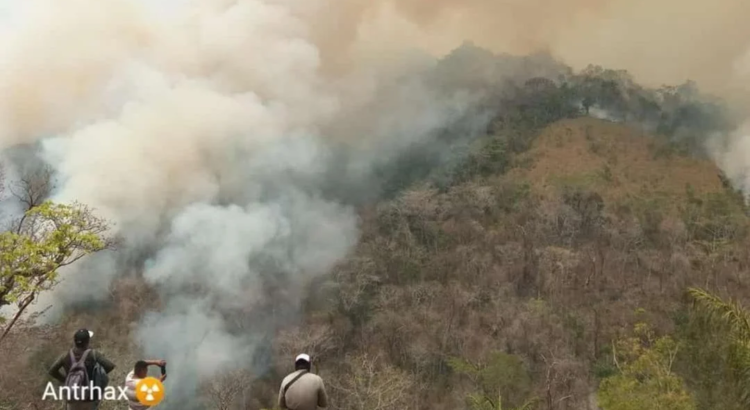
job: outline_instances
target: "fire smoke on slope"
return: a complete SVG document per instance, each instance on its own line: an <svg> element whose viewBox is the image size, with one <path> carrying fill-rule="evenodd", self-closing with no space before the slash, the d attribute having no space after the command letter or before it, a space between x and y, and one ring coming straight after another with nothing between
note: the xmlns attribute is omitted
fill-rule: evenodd
<svg viewBox="0 0 750 410"><path fill-rule="evenodd" d="M196 382L220 371L250 363L264 334L294 315L305 281L326 271L345 256L357 241L357 219L350 205L377 197L384 178L377 172L429 146L434 151L427 161L449 161L451 146L482 129L489 118L483 108L488 86L501 88L506 80L522 80L538 75L552 76L565 71L558 63L538 57L496 61L468 46L439 63L428 55L409 51L411 45L456 45L468 35L423 38L411 44L383 41L416 29L410 21L427 27L450 13L431 15L420 1L405 2L396 14L382 14L385 2L329 4L327 0L178 0L154 4L143 0L14 1L10 25L0 38L0 149L40 142L42 157L56 169L61 183L54 199L86 202L113 221L129 247L115 258L100 255L74 267L60 291L46 297L59 302L96 297L123 267L143 267L143 277L161 291L165 309L145 315L135 335L147 355L163 357L172 363L170 376L174 383L165 406L190 410ZM522 47L542 46L556 36L549 32L574 32L563 18L551 26L546 16L534 30L535 9L553 3L539 0L530 9L509 6L528 26L506 26L508 33L526 33ZM278 321L251 322L253 308L268 303L269 296L280 309ZM466 2L465 8L443 0L435 10L502 10L480 1ZM331 37L321 12L352 30ZM579 0L563 8L570 19L591 2ZM80 279L96 272L94 286L76 287ZM437 138L450 125L454 141ZM381 30L383 15L396 27ZM597 15L607 15L612 9L596 9ZM642 61L631 52L631 62Z"/></svg>
<svg viewBox="0 0 750 410"><path fill-rule="evenodd" d="M61 184L53 199L84 201L115 222L116 232L124 237L128 248L113 258L102 254L66 269L66 281L39 306L100 298L114 274L141 265L144 278L161 292L164 309L146 314L134 334L147 355L170 360L172 387L164 406L190 410L197 382L227 369L250 364L262 337L293 316L307 279L325 272L345 256L357 241L357 220L350 204L371 194L372 171L431 138L443 128L461 118L468 133L482 128L487 117L473 114L481 94L441 89L424 77L436 61L423 58L390 70L358 71L336 78L320 77L317 46L308 38L307 22L294 15L300 5L258 0L173 2L169 20L139 2L124 0L76 0L63 3L43 0L23 3L26 15L13 15L20 24L4 39L0 83L7 91L0 106L0 149L39 142L41 157L55 169ZM277 321L249 322L255 307L267 305L269 296L279 309Z"/></svg>

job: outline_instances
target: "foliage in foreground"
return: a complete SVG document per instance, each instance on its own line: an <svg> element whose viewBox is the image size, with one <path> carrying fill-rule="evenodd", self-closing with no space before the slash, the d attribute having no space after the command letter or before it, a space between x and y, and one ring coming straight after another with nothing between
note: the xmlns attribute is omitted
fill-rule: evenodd
<svg viewBox="0 0 750 410"><path fill-rule="evenodd" d="M639 323L635 326L633 336L616 341L614 359L619 373L603 380L600 385L598 395L599 404L603 410L638 410L642 409L665 410L695 410L696 406L693 399L687 390L683 379L673 372L673 366L679 345L674 339L668 336L656 337L653 330L646 323Z"/></svg>
<svg viewBox="0 0 750 410"><path fill-rule="evenodd" d="M725 344L720 346L722 355L718 359L729 371L726 379L729 385L729 392L736 396L736 401L746 408L750 407L750 313L739 302L732 300L726 301L719 297L700 288L690 288L688 292L695 305L695 309L706 330L721 339ZM704 338L712 334L703 334Z"/></svg>
<svg viewBox="0 0 750 410"><path fill-rule="evenodd" d="M520 357L501 352L493 352L485 363L475 364L460 358L453 358L449 360L449 364L454 371L470 380L475 390L467 396L467 403L471 410L530 410L537 401L537 397L531 397L532 381L524 364Z"/></svg>
<svg viewBox="0 0 750 410"><path fill-rule="evenodd" d="M23 215L11 224L9 229L0 233L0 306L16 305L17 309L10 321L0 316L0 323L5 323L0 342L5 337L27 308L36 298L40 292L51 289L59 282L58 277L60 268L70 265L87 255L111 248L115 245L115 239L108 235L109 225L107 221L95 215L90 208L80 203L60 204L41 200L48 192L49 185L47 179L27 178L17 185L23 189L21 193L14 193L20 201L26 205L27 209Z"/></svg>

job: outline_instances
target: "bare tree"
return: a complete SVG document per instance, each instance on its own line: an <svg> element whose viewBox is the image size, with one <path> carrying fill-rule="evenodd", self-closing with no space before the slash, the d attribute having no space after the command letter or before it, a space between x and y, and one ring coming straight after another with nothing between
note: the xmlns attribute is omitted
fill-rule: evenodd
<svg viewBox="0 0 750 410"><path fill-rule="evenodd" d="M569 367L574 366L574 364L559 360L552 353L550 359L542 354L542 359L546 366L545 389L545 400L547 410L555 410L561 408L569 408L562 405L567 401L573 401L575 395L570 393L569 385L575 379L577 375L570 371Z"/></svg>
<svg viewBox="0 0 750 410"><path fill-rule="evenodd" d="M52 170L48 167L43 167L23 174L18 180L14 181L8 186L8 190L23 206L22 210L23 214L14 220L10 220L9 230L18 234L23 234L24 226L28 219L28 212L43 203L48 197L54 187L54 183L52 179ZM2 185L0 182L0 193L2 193Z"/></svg>
<svg viewBox="0 0 750 410"><path fill-rule="evenodd" d="M335 409L360 410L382 410L398 408L405 409L409 407L409 392L414 383L408 374L385 363L379 355L372 357L366 353L348 359L350 371L342 373L327 382L340 401L331 405Z"/></svg>
<svg viewBox="0 0 750 410"><path fill-rule="evenodd" d="M23 174L19 179L9 186L9 190L24 206L24 210L28 210L40 205L49 195L55 186L54 182L52 178L53 173L51 168L45 166L38 169Z"/></svg>
<svg viewBox="0 0 750 410"><path fill-rule="evenodd" d="M238 408L238 404L239 396L249 387L253 380L252 376L247 372L243 370L237 370L224 373L222 376L213 379L208 383L203 386L203 393L208 396L209 401L213 404L213 408L217 410L226 410Z"/></svg>
<svg viewBox="0 0 750 410"><path fill-rule="evenodd" d="M329 325L316 325L284 331L279 336L276 343L278 353L282 356L290 359L303 352L309 354L313 360L313 364L317 367L317 364L320 359L324 359L326 355L336 348L336 344L333 338L333 333Z"/></svg>
<svg viewBox="0 0 750 410"><path fill-rule="evenodd" d="M45 201L52 188L50 169L41 169L20 178L9 190L26 208L24 214L11 224L11 229L0 234L0 307L13 304L17 305L17 310L8 324L4 326L0 341L2 341L27 308L36 298L40 292L51 289L57 282L58 269L74 263L88 254L115 248L119 238L109 235L110 223L94 215L93 210L86 205L75 203L68 205L55 204Z"/></svg>

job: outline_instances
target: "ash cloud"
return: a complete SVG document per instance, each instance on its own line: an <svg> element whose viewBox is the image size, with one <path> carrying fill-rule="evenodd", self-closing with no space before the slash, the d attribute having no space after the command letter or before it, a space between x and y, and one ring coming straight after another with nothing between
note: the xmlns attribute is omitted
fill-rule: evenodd
<svg viewBox="0 0 750 410"><path fill-rule="evenodd" d="M642 79L681 81L684 75L698 76L722 90L724 69L744 51L747 26L727 26L746 10L748 2L729 0L712 3L712 13L701 13L699 2L565 1L538 0L530 2L451 1L425 2L298 0L179 0L156 2L141 0L17 0L3 14L0 41L0 151L28 147L55 170L60 184L52 199L83 201L114 222L114 231L124 237L126 247L116 254L97 255L68 268L62 285L37 304L42 308L52 303L58 316L67 305L106 297L105 288L117 274L135 269L162 294L163 309L146 313L133 334L147 355L168 359L174 387L163 406L190 410L196 383L233 367L250 365L265 339L275 328L295 318L304 286L310 279L327 272L353 249L358 235L354 206L382 197L393 179L418 162L426 169L456 160L455 146L468 143L488 125L492 96L508 82L566 73L569 69L544 53L522 58L498 56L466 44L443 59L437 58L469 39L496 52L548 51L574 64L594 62L634 69ZM692 47L695 41L677 34L716 28L701 37L701 45L714 40L723 47ZM669 13L675 7L693 11L690 29ZM668 56L661 51L689 47L691 52ZM277 317L261 320L270 304ZM628 26L646 24L635 33ZM660 34L642 43L647 33ZM599 44L599 38L616 38Z"/></svg>
<svg viewBox="0 0 750 410"><path fill-rule="evenodd" d="M135 270L160 293L162 309L145 313L132 334L148 357L163 357L171 363L172 388L164 406L188 410L194 403L196 384L230 368L253 366L265 340L277 327L295 319L307 281L328 271L356 245L359 227L353 205L377 198L381 179L373 172L428 142L445 127L461 119L467 138L488 120L473 108L483 96L460 90L441 90L429 76L438 60L428 55L374 70L364 69L334 77L322 75L319 48L309 36L309 23L297 13L304 4L263 1L174 1L165 11L140 2L121 0L77 0L65 3L46 1L27 3L10 18L18 24L7 39L0 82L8 91L1 104L0 149L32 145L35 153L54 169L60 186L51 198L64 202L75 200L91 205L101 215L113 221L114 232L124 237L126 247L114 254L100 254L65 269L62 284L36 304L39 309L54 305L45 320L59 319L65 308L108 298L107 284L118 275ZM261 317L273 310L272 320Z"/></svg>

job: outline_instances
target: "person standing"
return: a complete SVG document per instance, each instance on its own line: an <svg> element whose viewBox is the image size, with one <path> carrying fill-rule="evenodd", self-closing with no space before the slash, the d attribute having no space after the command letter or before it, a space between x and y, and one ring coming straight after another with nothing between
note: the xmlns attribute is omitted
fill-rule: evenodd
<svg viewBox="0 0 750 410"><path fill-rule="evenodd" d="M98 351L90 348L90 340L94 333L86 329L79 329L74 335L74 347L70 350L60 356L48 370L49 375L65 385L67 377L76 363L83 361L88 380L94 381L94 368L97 363L108 374L115 368L115 364ZM67 401L67 410L97 410L100 400L90 397L83 401ZM59 369L64 369L65 373L61 374Z"/></svg>
<svg viewBox="0 0 750 410"><path fill-rule="evenodd" d="M161 375L158 381L163 382L166 378L166 361L162 360L140 360L135 363L134 368L126 377L125 383L126 391L126 395L128 398L128 406L129 410L145 410L156 406L152 406L141 404L136 396L136 387L139 381L147 377L148 377L148 366L159 366L161 369Z"/></svg>
<svg viewBox="0 0 750 410"><path fill-rule="evenodd" d="M315 410L328 407L328 399L323 380L320 376L311 373L311 360L308 354L299 354L295 360L295 371L284 378L281 384L278 400L278 407L287 410Z"/></svg>

